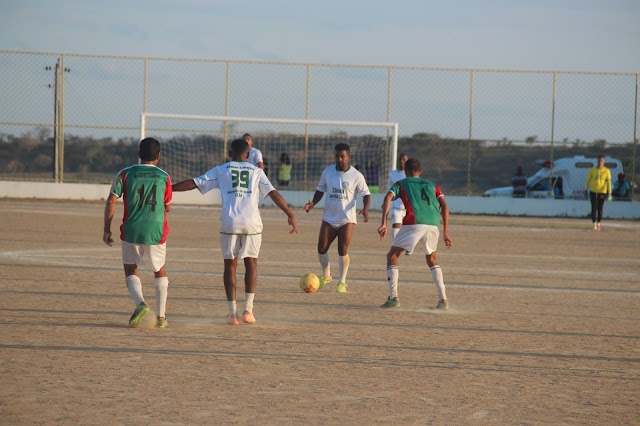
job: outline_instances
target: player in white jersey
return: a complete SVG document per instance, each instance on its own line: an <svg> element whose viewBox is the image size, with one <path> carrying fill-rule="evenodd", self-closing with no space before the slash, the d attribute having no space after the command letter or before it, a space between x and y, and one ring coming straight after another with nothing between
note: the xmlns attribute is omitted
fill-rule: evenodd
<svg viewBox="0 0 640 426"><path fill-rule="evenodd" d="M251 134L247 133L243 135L243 139L248 143L250 148L249 155L247 161L252 164L264 170L265 169L264 164L263 156L261 151L253 146L254 142L253 138Z"/></svg>
<svg viewBox="0 0 640 426"><path fill-rule="evenodd" d="M273 201L288 217L288 222L292 227L289 233L297 233L295 218L283 197L278 193L262 170L246 161L250 150L249 145L243 138L232 141L230 153L231 161L210 170L201 176L172 185L173 192L185 191L197 188L203 194L215 188L220 189L222 200L220 219L220 239L224 262L224 283L228 306L227 324L239 325L236 300L236 280L237 258L243 259L245 266L245 309L241 318L243 322L251 324L256 322L253 312L253 305L257 282L257 262L262 240L261 235L263 227L259 210L260 196L264 197L269 196Z"/></svg>
<svg viewBox="0 0 640 426"><path fill-rule="evenodd" d="M402 200L399 198L392 202L390 213L392 226L392 239L398 232L402 225L402 221L406 214L406 210ZM404 169L405 162L407 161L408 157L405 153L401 153L398 157L397 164L397 169L390 172L389 175L387 187L388 192L394 184L400 180L406 177ZM411 251L405 251L405 255L411 255Z"/></svg>
<svg viewBox="0 0 640 426"><path fill-rule="evenodd" d="M357 214L363 214L364 222L368 222L370 199L370 192L363 175L356 169L350 166L350 149L347 144L341 143L335 146L335 164L324 169L318 186L312 200L307 203L304 208L308 212L327 194L318 240L318 255L323 272L320 278L320 289L332 280L329 255L328 251L333 241L338 237L338 246L340 274L337 286L337 292L342 293L347 292L346 278L349 266L349 258L348 251L353 230L357 222ZM357 197L360 193L363 197L363 209L356 214L357 208Z"/></svg>

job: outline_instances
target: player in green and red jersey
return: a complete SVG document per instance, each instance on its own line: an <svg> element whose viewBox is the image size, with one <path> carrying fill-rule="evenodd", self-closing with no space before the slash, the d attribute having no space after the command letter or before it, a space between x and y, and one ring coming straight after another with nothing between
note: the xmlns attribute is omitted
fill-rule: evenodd
<svg viewBox="0 0 640 426"><path fill-rule="evenodd" d="M387 255L387 273L390 295L381 308L392 308L400 306L398 298L398 260L403 251L412 251L416 248L422 248L438 291L439 299L436 309L448 309L448 302L446 296L443 275L436 259L436 252L440 233L438 227L442 217L443 233L443 239L447 247L452 247L452 241L448 234L449 210L443 194L438 186L434 183L419 177L422 171L419 159L408 159L404 166L407 177L395 183L389 190L384 199L382 209L382 224L377 230L382 240L387 232L387 217L393 200L401 199L407 211L400 229L393 239L392 246Z"/></svg>
<svg viewBox="0 0 640 426"><path fill-rule="evenodd" d="M167 172L157 167L160 157L160 144L156 139L146 138L140 142L138 153L141 163L120 170L113 182L105 207L103 241L110 246L113 242L111 227L117 199L123 196L124 204L123 222L119 229L122 248L122 257L128 291L136 304L136 308L128 323L132 327L138 326L149 310L144 300L141 281L138 275L138 265L144 262L146 256L154 270L157 312L156 327L166 328L168 324L165 313L167 294L169 281L165 267L166 249L166 240L169 229L167 223L166 213L170 211L170 203L172 199L171 179Z"/></svg>

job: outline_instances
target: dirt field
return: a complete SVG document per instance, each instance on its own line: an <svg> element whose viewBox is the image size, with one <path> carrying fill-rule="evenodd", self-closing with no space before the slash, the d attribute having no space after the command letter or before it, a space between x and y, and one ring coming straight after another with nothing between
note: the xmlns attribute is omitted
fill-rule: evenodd
<svg viewBox="0 0 640 426"><path fill-rule="evenodd" d="M0 424L560 424L627 425L640 423L640 222L606 221L600 234L590 230L589 219L563 219L451 216L452 249L438 251L451 306L448 312L435 312L436 290L421 254L401 258L399 292L402 308L388 312L377 308L388 296L385 265L389 241L379 242L376 232L381 214L373 211L370 223L357 225L350 252L349 293L337 295L334 285L309 295L298 290L298 277L306 272L320 273L315 247L321 212L296 210L300 235L288 235L285 217L279 210L263 209L265 227L255 305L256 325L227 326L218 233L218 208L175 206L171 213L167 263L170 279L167 329L156 329L146 323L134 330L126 326L134 305L125 288L119 245L109 248L101 241L103 203L23 200L0 200ZM155 308L152 272L144 267L141 276L148 304ZM338 273L336 244L330 251L334 273ZM121 219L121 203L112 229L116 232ZM240 309L245 291L238 291Z"/></svg>

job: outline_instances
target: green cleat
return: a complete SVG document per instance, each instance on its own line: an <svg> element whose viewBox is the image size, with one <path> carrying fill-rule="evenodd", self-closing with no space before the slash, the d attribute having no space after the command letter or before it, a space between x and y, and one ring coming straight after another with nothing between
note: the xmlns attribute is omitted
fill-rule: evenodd
<svg viewBox="0 0 640 426"><path fill-rule="evenodd" d="M346 293L347 291L347 284L343 282L339 282L336 289L338 293Z"/></svg>
<svg viewBox="0 0 640 426"><path fill-rule="evenodd" d="M448 310L449 305L446 299L439 300L439 301L437 305L434 309L443 310Z"/></svg>
<svg viewBox="0 0 640 426"><path fill-rule="evenodd" d="M148 305L144 302L141 302L136 308L129 321L129 326L133 328L138 326L149 311Z"/></svg>
<svg viewBox="0 0 640 426"><path fill-rule="evenodd" d="M326 277L322 275L322 276L319 277L319 285L318 289L322 289L324 286L332 281L332 276Z"/></svg>
<svg viewBox="0 0 640 426"><path fill-rule="evenodd" d="M382 309L387 309L400 307L400 305L399 301L397 297L392 298L388 297L387 301L382 305L379 307Z"/></svg>
<svg viewBox="0 0 640 426"><path fill-rule="evenodd" d="M166 318L167 317L160 317L158 316L156 320L156 327L159 328L167 328L168 326L168 322Z"/></svg>

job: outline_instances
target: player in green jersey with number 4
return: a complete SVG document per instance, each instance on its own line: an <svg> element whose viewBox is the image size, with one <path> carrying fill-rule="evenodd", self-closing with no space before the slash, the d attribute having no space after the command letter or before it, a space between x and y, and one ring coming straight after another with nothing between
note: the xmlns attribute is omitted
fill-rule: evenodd
<svg viewBox="0 0 640 426"><path fill-rule="evenodd" d="M438 290L439 300L435 309L448 309L448 304L446 296L443 275L436 259L436 251L440 234L438 227L442 216L443 234L443 239L447 247L452 247L452 241L448 234L449 210L443 194L438 186L432 182L419 177L422 171L419 159L408 159L404 166L407 177L395 183L389 190L384 199L382 209L382 224L377 230L382 240L387 232L387 217L392 201L396 199L402 199L406 212L400 229L393 239L392 246L387 255L387 275L389 287L389 296L386 302L380 307L384 309L399 307L398 292L398 264L399 256L405 250L412 251L416 248L422 248L426 256L427 263L430 268L433 280Z"/></svg>
<svg viewBox="0 0 640 426"><path fill-rule="evenodd" d="M122 250L122 258L128 291L137 305L129 321L130 327L137 327L150 310L144 300L141 281L138 275L138 265L148 259L153 267L155 278L157 327L164 328L168 325L165 312L169 280L165 269L166 247L166 239L169 230L166 213L170 211L170 203L172 199L172 192L170 175L156 166L160 159L160 144L156 139L147 138L140 141L138 154L141 163L121 170L115 178L105 205L104 220L103 241L111 247L113 240L111 230L111 223L114 216L117 199L123 196L124 204L123 222L120 228L120 235Z"/></svg>
<svg viewBox="0 0 640 426"><path fill-rule="evenodd" d="M292 227L289 233L297 233L294 215L281 195L273 186L262 169L248 162L250 146L244 138L232 141L230 153L232 161L211 169L203 175L177 183L173 187L173 191L188 191L196 188L203 194L215 188L220 190L222 201L220 220L220 234L221 248L224 260L224 284L228 306L227 324L232 325L239 325L236 300L236 273L238 257L243 259L245 267L245 309L240 319L245 323L252 324L256 322L253 310L254 300L257 284L257 261L261 246L263 226L259 209L259 198L269 196L272 200L288 217L288 222Z"/></svg>

